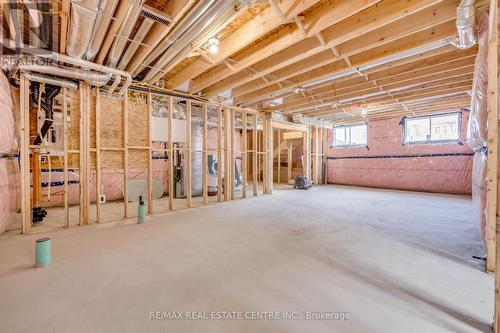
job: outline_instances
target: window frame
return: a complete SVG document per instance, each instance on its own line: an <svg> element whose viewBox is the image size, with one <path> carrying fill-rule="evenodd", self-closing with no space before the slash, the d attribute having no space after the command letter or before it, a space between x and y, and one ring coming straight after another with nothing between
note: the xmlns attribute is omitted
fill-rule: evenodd
<svg viewBox="0 0 500 333"><path fill-rule="evenodd" d="M458 144L461 142L460 137L461 137L462 121L462 112L458 111L459 112L449 112L429 115L425 115L410 117L404 117L402 125L403 125L402 142L404 146L416 145L425 144ZM445 116L449 116L450 115L458 115L457 124L457 139L433 140L431 139L423 141L408 141L406 136L407 132L407 121L410 120L428 118L430 119L429 124L430 132L432 138L432 118L437 118Z"/></svg>
<svg viewBox="0 0 500 333"><path fill-rule="evenodd" d="M368 147L368 123L366 122L360 122L362 123L357 123L345 125L332 126L332 137L331 148L364 148ZM335 140L336 142L335 129L340 128L349 128L349 139L351 139L351 132L350 132L352 127L360 126L362 125L366 127L366 143L364 144L350 144L336 145Z"/></svg>

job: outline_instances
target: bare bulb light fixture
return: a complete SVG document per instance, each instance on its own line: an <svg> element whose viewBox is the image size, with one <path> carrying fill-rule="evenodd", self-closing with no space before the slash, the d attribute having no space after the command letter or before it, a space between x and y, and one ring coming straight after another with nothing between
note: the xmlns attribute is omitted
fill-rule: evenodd
<svg viewBox="0 0 500 333"><path fill-rule="evenodd" d="M213 54L217 53L219 49L218 44L219 46L219 40L215 37L213 37L208 40L208 51Z"/></svg>

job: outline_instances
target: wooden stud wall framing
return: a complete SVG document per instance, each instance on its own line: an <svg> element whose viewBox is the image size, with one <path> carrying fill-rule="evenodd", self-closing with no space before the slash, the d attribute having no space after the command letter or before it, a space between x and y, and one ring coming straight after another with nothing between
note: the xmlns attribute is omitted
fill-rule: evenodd
<svg viewBox="0 0 500 333"><path fill-rule="evenodd" d="M80 85L80 178L79 182L80 186L80 225L85 225L89 223L90 201L89 193L90 167L90 85L85 82L81 82Z"/></svg>
<svg viewBox="0 0 500 333"><path fill-rule="evenodd" d="M233 200L235 199L235 181L234 183L235 175L235 169L236 158L235 153L236 155L235 146L235 111L229 108L230 124L230 163L228 166L230 171L229 175L230 175L229 181L230 189L230 199Z"/></svg>
<svg viewBox="0 0 500 333"><path fill-rule="evenodd" d="M123 183L124 217L128 219L128 159L128 103L129 105L128 98L128 93L126 93L123 102L123 129L122 127L123 135L123 162L124 176Z"/></svg>
<svg viewBox="0 0 500 333"><path fill-rule="evenodd" d="M230 201L230 191L228 183L228 179L230 179L230 167L229 169L230 161L230 132L229 134L230 123L229 125L230 119L229 114L230 112L228 108L226 108L223 113L224 119L224 201Z"/></svg>

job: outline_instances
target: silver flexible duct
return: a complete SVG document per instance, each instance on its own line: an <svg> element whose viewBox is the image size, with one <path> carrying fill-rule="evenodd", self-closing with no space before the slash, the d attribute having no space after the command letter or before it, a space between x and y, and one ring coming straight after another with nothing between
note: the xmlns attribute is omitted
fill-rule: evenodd
<svg viewBox="0 0 500 333"><path fill-rule="evenodd" d="M33 81L41 83L45 83L53 85L56 85L61 87L75 90L78 89L78 85L76 83L65 80L59 79L54 77L50 77L32 73L26 72L25 74L27 78L31 81Z"/></svg>
<svg viewBox="0 0 500 333"><path fill-rule="evenodd" d="M79 1L72 1L71 6L71 13L69 23L68 37L66 51L68 55L75 58L82 59L91 41L94 32L94 28L98 10L99 10L102 0L83 0Z"/></svg>
<svg viewBox="0 0 500 333"><path fill-rule="evenodd" d="M216 1L214 0L206 0L202 1L199 1L192 10L189 11L185 18L184 18L177 24L173 28L170 32L146 58L143 62L133 73L133 75L137 75L145 69L147 65L153 62L156 58L162 54L187 30L201 17L203 16Z"/></svg>
<svg viewBox="0 0 500 333"><path fill-rule="evenodd" d="M113 15L118 3L118 0L102 0L100 6L95 22L95 27L92 39L89 45L85 54L85 60L92 60L97 55L99 51L112 19Z"/></svg>
<svg viewBox="0 0 500 333"><path fill-rule="evenodd" d="M18 68L22 70L27 70L47 74L82 80L94 86L100 87L104 85L108 82L111 77L111 74L104 74L88 71L77 69L71 69L52 66L34 65L19 65Z"/></svg>
<svg viewBox="0 0 500 333"><path fill-rule="evenodd" d="M120 58L123 53L123 51L138 18L142 11L142 6L145 0L131 0L131 4L125 17L114 40L110 51L108 55L108 66L112 67L116 67Z"/></svg>
<svg viewBox="0 0 500 333"><path fill-rule="evenodd" d="M466 49L474 46L477 42L477 32L475 28L475 8L474 6L475 0L462 0L457 9L457 17L456 24L457 28L458 36L452 43L455 47L462 49Z"/></svg>

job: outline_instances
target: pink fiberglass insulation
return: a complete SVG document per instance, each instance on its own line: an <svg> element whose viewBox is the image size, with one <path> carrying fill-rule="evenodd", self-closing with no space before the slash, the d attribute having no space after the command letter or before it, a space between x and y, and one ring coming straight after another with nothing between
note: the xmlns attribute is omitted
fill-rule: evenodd
<svg viewBox="0 0 500 333"><path fill-rule="evenodd" d="M487 158L486 154L487 146L488 112L487 107L487 97L488 75L487 71L488 45L488 12L485 10L479 14L477 25L479 49L475 61L470 112L470 120L468 128L467 137L469 144L475 152L472 179L473 186L472 191L474 215L478 222L480 229L480 235L486 250L486 210L487 202L486 198L487 190L487 181L486 177L487 167Z"/></svg>
<svg viewBox="0 0 500 333"><path fill-rule="evenodd" d="M16 134L14 112L14 106L9 83L3 72L0 71L0 164L0 233L5 231L12 216L15 212L17 207L17 200L19 184L18 183L19 173L17 159L11 155L16 154Z"/></svg>
<svg viewBox="0 0 500 333"><path fill-rule="evenodd" d="M368 147L329 148L327 156L327 179L328 183L384 188L393 189L448 193L471 194L472 152L468 146L460 143L446 144L425 144L403 145L403 129L400 123L401 116L387 119L368 121ZM462 112L462 118L460 136L460 141L465 141L468 116L468 112ZM328 134L330 144L332 137L331 129Z"/></svg>

